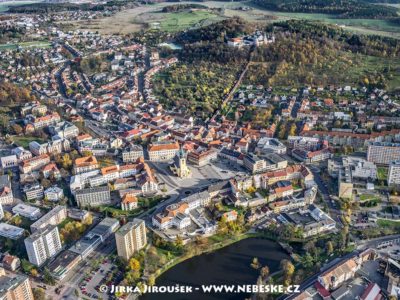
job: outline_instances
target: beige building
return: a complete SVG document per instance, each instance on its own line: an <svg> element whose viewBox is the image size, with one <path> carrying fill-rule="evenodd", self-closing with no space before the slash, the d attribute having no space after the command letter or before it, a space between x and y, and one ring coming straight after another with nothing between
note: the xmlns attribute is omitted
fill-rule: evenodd
<svg viewBox="0 0 400 300"><path fill-rule="evenodd" d="M6 272L3 268L0 268L0 300L34 300L30 282L28 277L24 275L21 275L13 273Z"/></svg>
<svg viewBox="0 0 400 300"><path fill-rule="evenodd" d="M129 222L120 228L115 234L118 256L119 256L127 260L136 252L145 247L147 241L145 223L142 219L133 219L133 221Z"/></svg>
<svg viewBox="0 0 400 300"><path fill-rule="evenodd" d="M180 149L179 144L176 142L167 142L169 143L164 143L156 144L149 146L148 150L150 161L164 161L169 160L174 158L177 153Z"/></svg>

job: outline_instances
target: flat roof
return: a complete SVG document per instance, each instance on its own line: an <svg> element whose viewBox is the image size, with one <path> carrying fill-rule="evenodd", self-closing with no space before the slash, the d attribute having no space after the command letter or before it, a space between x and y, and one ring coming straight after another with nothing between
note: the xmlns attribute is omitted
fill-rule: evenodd
<svg viewBox="0 0 400 300"><path fill-rule="evenodd" d="M24 231L22 228L4 223L0 223L0 235L7 238L16 239L23 235Z"/></svg>

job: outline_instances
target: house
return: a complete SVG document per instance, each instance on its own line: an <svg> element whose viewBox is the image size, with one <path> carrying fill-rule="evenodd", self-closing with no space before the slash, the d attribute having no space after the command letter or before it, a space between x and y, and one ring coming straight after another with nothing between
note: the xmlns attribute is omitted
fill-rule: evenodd
<svg viewBox="0 0 400 300"><path fill-rule="evenodd" d="M5 254L2 260L2 266L6 269L12 271L16 271L20 266L20 259L17 257L9 254Z"/></svg>
<svg viewBox="0 0 400 300"><path fill-rule="evenodd" d="M121 204L121 209L127 211L129 211L137 208L138 206L138 200L136 196L132 194L128 193L122 197Z"/></svg>

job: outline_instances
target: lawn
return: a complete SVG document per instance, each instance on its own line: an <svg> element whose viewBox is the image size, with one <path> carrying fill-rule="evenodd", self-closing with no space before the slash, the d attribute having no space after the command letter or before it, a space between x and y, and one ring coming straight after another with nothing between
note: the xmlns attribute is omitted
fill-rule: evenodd
<svg viewBox="0 0 400 300"><path fill-rule="evenodd" d="M397 230L400 230L400 220L398 221L387 220L379 219L377 222L378 226L380 227L393 228Z"/></svg>
<svg viewBox="0 0 400 300"><path fill-rule="evenodd" d="M51 45L52 44L47 41L33 41L29 42L23 42L15 44L1 44L0 47L0 51L8 50L12 50L17 48L19 46L23 48L50 48Z"/></svg>
<svg viewBox="0 0 400 300"><path fill-rule="evenodd" d="M200 26L205 25L206 21L213 20L220 20L223 19L214 14L206 11L198 10L200 11L186 11L174 13L165 13L165 19L160 21L160 29L164 31L173 32L184 30L190 28L194 26Z"/></svg>
<svg viewBox="0 0 400 300"><path fill-rule="evenodd" d="M388 168L384 167L378 167L377 170L377 176L379 180L387 180L388 170Z"/></svg>
<svg viewBox="0 0 400 300"><path fill-rule="evenodd" d="M19 146L26 148L29 148L29 143L33 141L37 141L39 143L43 143L46 141L42 139L37 137L29 136L15 136L11 139L13 139L14 143L18 145Z"/></svg>
<svg viewBox="0 0 400 300"><path fill-rule="evenodd" d="M359 197L361 201L372 200L379 200L375 195L369 194L363 194L359 196Z"/></svg>

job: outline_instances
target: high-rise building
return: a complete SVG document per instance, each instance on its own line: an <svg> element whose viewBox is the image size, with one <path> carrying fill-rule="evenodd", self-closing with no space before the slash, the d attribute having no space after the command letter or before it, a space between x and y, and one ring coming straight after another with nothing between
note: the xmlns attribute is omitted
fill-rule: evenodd
<svg viewBox="0 0 400 300"><path fill-rule="evenodd" d="M375 143L371 143L368 145L367 160L373 162L377 164L389 165L392 161L400 160L400 143L381 143L377 142Z"/></svg>
<svg viewBox="0 0 400 300"><path fill-rule="evenodd" d="M37 266L41 266L48 259L56 255L60 251L62 247L59 232L57 226L50 225L42 229L36 231L27 238L24 241L29 260L33 264Z"/></svg>
<svg viewBox="0 0 400 300"><path fill-rule="evenodd" d="M388 178L388 185L400 185L400 160L396 160L398 161L394 161L389 165Z"/></svg>
<svg viewBox="0 0 400 300"><path fill-rule="evenodd" d="M142 219L134 219L133 221L129 222L123 226L117 231L115 235L118 255L119 256L127 260L136 252L145 247L147 241L145 223Z"/></svg>
<svg viewBox="0 0 400 300"><path fill-rule="evenodd" d="M110 190L108 186L100 186L98 187L90 188L79 190L76 191L75 196L77 202L79 206L80 207L92 206L91 207L107 204L110 204L111 202Z"/></svg>
<svg viewBox="0 0 400 300"><path fill-rule="evenodd" d="M34 300L33 294L28 276L7 272L2 268L0 268L0 300Z"/></svg>

